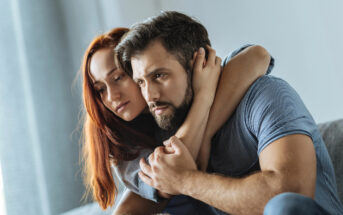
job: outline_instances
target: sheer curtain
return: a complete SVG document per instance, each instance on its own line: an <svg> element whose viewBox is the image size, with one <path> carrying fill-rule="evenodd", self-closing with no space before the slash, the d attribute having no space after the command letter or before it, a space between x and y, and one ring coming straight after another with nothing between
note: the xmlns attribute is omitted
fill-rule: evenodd
<svg viewBox="0 0 343 215"><path fill-rule="evenodd" d="M0 74L0 163L2 175L3 190L0 185L0 196L1 215L15 215L19 214L36 215L52 215L59 214L84 204L81 200L84 190L79 162L79 133L77 129L81 106L81 88L79 84L72 88L73 82L80 67L83 53L89 43L94 36L119 26L128 26L155 13L156 0L144 1L96 0L61 0L57 1L35 0L2 0L0 4L0 63L1 67ZM141 10L142 6L148 9Z"/></svg>
<svg viewBox="0 0 343 215"><path fill-rule="evenodd" d="M76 73L72 65L71 56L66 35L64 22L58 1L43 1L7 0L0 3L1 12L0 55L1 74L0 95L0 153L4 190L3 195L7 215L23 214L34 215L42 214L47 215L56 214L79 205L83 191L83 187L78 163L79 159L78 137L72 135L77 125L80 101L78 92L71 94L71 85Z"/></svg>

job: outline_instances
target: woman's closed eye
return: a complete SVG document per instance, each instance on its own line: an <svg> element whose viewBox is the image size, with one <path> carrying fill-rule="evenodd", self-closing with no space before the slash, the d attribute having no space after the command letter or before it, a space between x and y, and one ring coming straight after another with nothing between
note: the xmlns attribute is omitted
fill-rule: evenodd
<svg viewBox="0 0 343 215"><path fill-rule="evenodd" d="M113 78L114 82L117 82L123 80L125 77L126 79L127 74L125 72L121 72L121 73L114 75Z"/></svg>

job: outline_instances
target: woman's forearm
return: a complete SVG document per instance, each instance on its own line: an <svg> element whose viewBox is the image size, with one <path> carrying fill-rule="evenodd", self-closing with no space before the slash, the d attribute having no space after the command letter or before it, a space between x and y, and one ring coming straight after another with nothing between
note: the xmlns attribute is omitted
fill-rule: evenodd
<svg viewBox="0 0 343 215"><path fill-rule="evenodd" d="M270 60L270 55L262 46L250 46L231 59L223 68L213 104L211 108L205 135L212 137L217 131L228 119L232 114L251 85L254 81L266 73Z"/></svg>
<svg viewBox="0 0 343 215"><path fill-rule="evenodd" d="M198 161L202 169L206 168L209 155L210 145L210 141L212 137L227 120L232 114L248 89L255 80L266 73L270 60L270 55L262 46L252 46L247 48L231 59L223 68L214 99L213 104L207 100L206 96L198 95L194 97L193 103L186 119L175 135L183 142L191 153L194 159Z"/></svg>
<svg viewBox="0 0 343 215"><path fill-rule="evenodd" d="M190 110L188 114L186 119L175 135L177 137L183 142L188 149L192 155L193 159L196 160L200 147L206 127L208 119L211 106L208 101L204 101L207 99L198 95L194 99Z"/></svg>
<svg viewBox="0 0 343 215"><path fill-rule="evenodd" d="M212 105L214 99L219 77L221 70L221 59L216 56L215 50L208 46L207 48L208 52L208 58L205 64L205 50L202 48L200 48L198 53L194 56L196 56L193 68L193 74L192 83L194 95L192 105L184 122L175 135L177 137L183 142L191 153L194 160L196 160L198 154L209 115L210 109Z"/></svg>
<svg viewBox="0 0 343 215"><path fill-rule="evenodd" d="M262 46L250 46L231 59L223 68L213 104L210 111L205 133L203 139L203 143L200 149L199 156L197 162L200 166L202 170L206 170L210 151L210 143L213 136L228 119L232 114L251 85L258 78L266 73L270 62L270 55Z"/></svg>

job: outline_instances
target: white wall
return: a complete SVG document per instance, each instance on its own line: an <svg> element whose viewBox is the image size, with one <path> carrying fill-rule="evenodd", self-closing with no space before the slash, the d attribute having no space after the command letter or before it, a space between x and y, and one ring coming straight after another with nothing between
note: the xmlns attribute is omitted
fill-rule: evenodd
<svg viewBox="0 0 343 215"><path fill-rule="evenodd" d="M286 79L298 92L317 122L322 122L339 118L343 118L343 101L342 97L343 87L342 83L343 75L340 65L342 56L341 51L343 47L343 21L343 1L335 0L326 1L312 0L295 1L297 0L282 1L262 0L258 1L200 0L148 0L144 1L138 0L128 0L124 1L116 0L84 1L76 0L72 1L62 0L66 12L65 18L69 33L69 38L74 58L74 68L78 70L82 53L94 35L107 31L113 27L124 26L128 27L134 23L156 14L161 10L178 10L194 17L201 21L208 29L213 46L222 57L230 51L246 43L260 44L267 48L277 61L272 74ZM84 25L80 25L83 21Z"/></svg>
<svg viewBox="0 0 343 215"><path fill-rule="evenodd" d="M238 47L243 44L250 43L260 44L267 48L276 60L276 65L272 74L281 77L288 81L298 92L317 122L322 122L339 118L343 118L343 70L341 66L343 43L343 12L343 1L296 0L282 1L262 0L258 1L194 0L183 1L179 0L170 1L163 0L158 4L162 10L175 10L182 11L197 18L207 27L214 47L221 56L225 56L227 52Z"/></svg>
<svg viewBox="0 0 343 215"><path fill-rule="evenodd" d="M177 10L197 18L207 27L213 46L221 56L246 43L260 44L267 48L277 61L273 74L284 78L297 90L317 122L321 122L343 118L342 82L343 74L340 66L343 34L343 1L296 0L282 1L262 0L258 1L198 0L72 0L49 1L37 0L31 1L17 0L15 1L0 1L1 8L6 8L1 15L0 54L1 76L0 95L0 153L7 214L48 214L57 214L82 204L80 200L83 190L79 171L77 138L70 138L77 125L81 87L76 85L76 95L69 92L72 81L80 67L83 53L91 40L97 35L118 26L127 27L136 22L157 14L161 10ZM17 201L23 202L22 207L17 207ZM16 177L19 173L26 177Z"/></svg>

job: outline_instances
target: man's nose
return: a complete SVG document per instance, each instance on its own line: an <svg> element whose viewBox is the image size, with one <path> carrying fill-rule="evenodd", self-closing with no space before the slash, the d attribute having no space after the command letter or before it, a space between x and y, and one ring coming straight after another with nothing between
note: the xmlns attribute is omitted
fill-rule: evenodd
<svg viewBox="0 0 343 215"><path fill-rule="evenodd" d="M157 85L153 83L146 83L146 84L143 90L143 97L145 98L146 102L154 102L159 100L160 98L160 94L159 89Z"/></svg>

